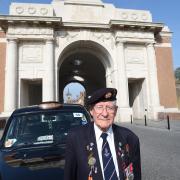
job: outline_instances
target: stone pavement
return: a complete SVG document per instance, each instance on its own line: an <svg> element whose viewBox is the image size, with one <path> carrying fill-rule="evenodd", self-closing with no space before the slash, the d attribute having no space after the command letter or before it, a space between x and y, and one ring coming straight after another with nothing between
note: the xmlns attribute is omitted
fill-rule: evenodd
<svg viewBox="0 0 180 180"><path fill-rule="evenodd" d="M158 128L163 129L168 129L168 125L167 119L155 120L151 120L147 119L146 122L147 126L150 127ZM170 118L169 122L170 126L169 127L170 127L170 131L180 131L180 120L171 120ZM136 125L145 126L145 120L143 119L134 119L132 123L132 124Z"/></svg>
<svg viewBox="0 0 180 180"><path fill-rule="evenodd" d="M144 124L140 123L136 125L135 123L131 125L130 123L121 123L121 125L126 127L132 130L138 136L140 140L141 158L142 176L142 180L180 180L180 133L179 122L178 124L178 128L174 130L174 125L173 128L169 131L168 129L164 128L164 123L156 125L158 124L151 122L153 123L149 123L149 126L144 126Z"/></svg>

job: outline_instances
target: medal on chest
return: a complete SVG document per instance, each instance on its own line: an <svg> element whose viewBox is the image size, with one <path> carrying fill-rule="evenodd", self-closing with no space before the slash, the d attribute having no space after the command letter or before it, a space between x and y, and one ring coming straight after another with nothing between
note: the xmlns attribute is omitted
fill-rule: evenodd
<svg viewBox="0 0 180 180"><path fill-rule="evenodd" d="M88 161L88 165L90 169L88 177L88 180L93 180L93 173L97 173L97 166L95 166L96 164L96 157L95 159L93 151L94 145L95 144L91 142L89 145L88 144L86 148L87 148Z"/></svg>
<svg viewBox="0 0 180 180"><path fill-rule="evenodd" d="M130 162L130 149L129 144L124 144L123 146L121 142L119 142L118 146L118 150L117 155L120 157L121 161L121 166L124 173L125 179L126 180L132 180L134 179L133 168L133 164L134 163Z"/></svg>

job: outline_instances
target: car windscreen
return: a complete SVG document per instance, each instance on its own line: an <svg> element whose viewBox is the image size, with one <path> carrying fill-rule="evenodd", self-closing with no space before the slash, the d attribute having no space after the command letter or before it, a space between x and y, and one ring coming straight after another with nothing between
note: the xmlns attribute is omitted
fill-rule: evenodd
<svg viewBox="0 0 180 180"><path fill-rule="evenodd" d="M11 117L12 119L6 135L5 140L4 147L14 147L24 145L35 145L42 144L61 143L65 143L66 138L68 131L72 128L77 126L86 124L87 122L87 118L84 112L79 111L73 111L75 112L69 111L51 111L49 112L40 112L24 114L15 115Z"/></svg>

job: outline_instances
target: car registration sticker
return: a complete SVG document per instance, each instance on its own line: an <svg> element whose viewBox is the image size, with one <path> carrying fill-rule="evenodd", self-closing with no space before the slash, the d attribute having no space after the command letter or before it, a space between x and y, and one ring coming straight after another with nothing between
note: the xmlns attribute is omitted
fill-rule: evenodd
<svg viewBox="0 0 180 180"><path fill-rule="evenodd" d="M37 139L37 141L46 141L53 140L53 135L47 135L45 136L39 136Z"/></svg>
<svg viewBox="0 0 180 180"><path fill-rule="evenodd" d="M83 117L83 114L81 113L73 113L73 116L76 117Z"/></svg>

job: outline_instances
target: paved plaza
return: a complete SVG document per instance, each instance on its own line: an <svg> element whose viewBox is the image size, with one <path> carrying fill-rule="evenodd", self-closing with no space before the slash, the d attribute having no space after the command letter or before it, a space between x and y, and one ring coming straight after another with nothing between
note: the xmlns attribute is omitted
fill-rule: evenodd
<svg viewBox="0 0 180 180"><path fill-rule="evenodd" d="M168 129L168 122L167 118L163 118L165 119L153 120L147 119L146 121L146 125L149 127L151 127L163 129ZM169 127L170 131L180 131L180 120L175 120L169 119ZM137 119L133 120L132 124L136 125L145 126L145 119Z"/></svg>
<svg viewBox="0 0 180 180"><path fill-rule="evenodd" d="M127 127L137 134L140 138L141 150L142 173L142 180L179 180L180 178L180 126L180 121L176 123L177 127L173 130L173 129L169 130L165 128L167 127L161 126L156 126L152 122L151 126L146 126L145 127L143 123L135 123L131 125L130 123L122 123L121 125Z"/></svg>

